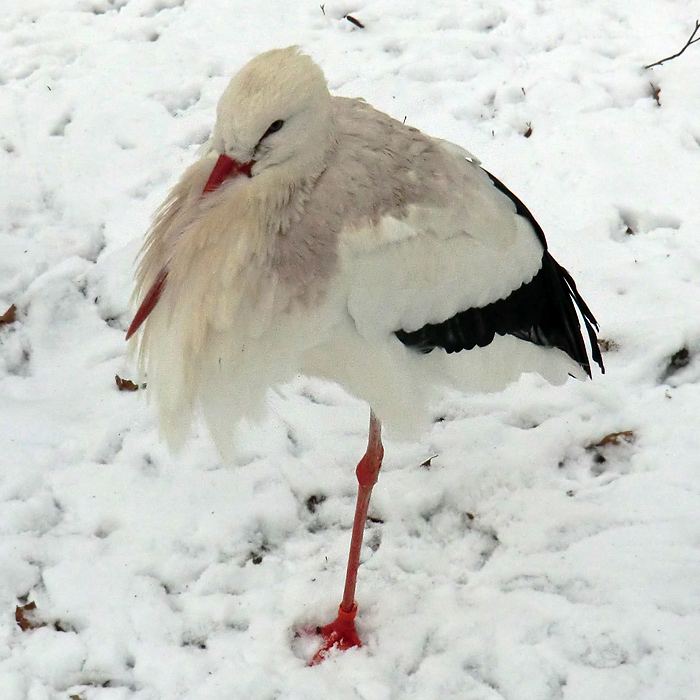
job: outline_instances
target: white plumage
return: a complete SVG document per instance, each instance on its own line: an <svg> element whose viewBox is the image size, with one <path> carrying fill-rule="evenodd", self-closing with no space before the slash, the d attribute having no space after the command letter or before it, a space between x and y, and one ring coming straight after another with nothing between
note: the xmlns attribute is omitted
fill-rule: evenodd
<svg viewBox="0 0 700 700"><path fill-rule="evenodd" d="M161 208L149 232L137 276L136 298L142 302L128 336L144 323L139 356L157 402L164 434L175 447L186 438L194 408L201 407L221 454L230 455L237 418L260 415L268 388L303 373L334 380L370 404L380 420L398 432L414 434L433 390L443 384L482 389L498 389L524 371L537 371L552 382L591 372L579 322L585 325L593 358L601 364L594 331L595 321L568 274L549 256L542 231L522 203L462 148L426 135L379 112L363 101L330 96L321 69L294 47L258 55L235 76L220 100L215 128L198 161L186 171Z"/></svg>
<svg viewBox="0 0 700 700"><path fill-rule="evenodd" d="M431 388L445 382L469 389L497 389L524 371L538 371L552 382L582 371L563 351L507 337L480 349L448 355L440 349L421 355L397 340L395 330L416 331L427 323L439 323L464 310L497 301L532 279L541 266L543 248L527 219L515 215L515 205L493 185L476 160L457 146L432 138L377 111L363 101L330 97L321 70L294 47L257 56L233 79L221 98L216 126L200 160L188 170L163 205L148 236L138 276L137 295L142 299L164 269L168 280L144 328L139 354L158 404L164 435L176 447L186 438L193 408L200 403L221 453L230 455L233 424L242 415L260 416L267 388L304 372L335 380L371 404L380 419L399 432L413 432ZM252 177L238 176L202 198L202 190L218 158L223 152L239 163L253 162ZM284 127L262 139L270 124L282 119Z"/></svg>

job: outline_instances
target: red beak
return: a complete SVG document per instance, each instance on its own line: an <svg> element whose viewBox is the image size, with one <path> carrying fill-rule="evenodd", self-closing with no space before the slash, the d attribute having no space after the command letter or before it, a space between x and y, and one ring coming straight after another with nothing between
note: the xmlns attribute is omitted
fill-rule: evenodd
<svg viewBox="0 0 700 700"><path fill-rule="evenodd" d="M203 189L202 196L216 190L227 179L236 177L240 175L244 175L250 178L253 161L241 164L223 153L218 159ZM134 334L143 323L156 305L164 289L168 273L165 267L159 274L155 282L150 289L143 300L126 334L126 341Z"/></svg>
<svg viewBox="0 0 700 700"><path fill-rule="evenodd" d="M203 194L209 193L215 191L227 178L234 178L240 175L245 175L250 178L253 161L241 164L223 153L218 159L203 190Z"/></svg>

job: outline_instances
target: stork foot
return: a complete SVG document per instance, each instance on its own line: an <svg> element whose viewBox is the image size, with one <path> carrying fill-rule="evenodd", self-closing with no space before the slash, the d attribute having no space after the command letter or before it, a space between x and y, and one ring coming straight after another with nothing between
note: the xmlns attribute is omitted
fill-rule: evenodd
<svg viewBox="0 0 700 700"><path fill-rule="evenodd" d="M342 603L338 610L338 616L335 621L318 629L318 633L323 637L323 643L321 647L310 662L308 666L314 666L323 661L331 650L336 648L341 650L345 650L352 647L358 647L362 645L356 630L354 621L357 610L357 605L355 602L352 608L349 612L342 609Z"/></svg>

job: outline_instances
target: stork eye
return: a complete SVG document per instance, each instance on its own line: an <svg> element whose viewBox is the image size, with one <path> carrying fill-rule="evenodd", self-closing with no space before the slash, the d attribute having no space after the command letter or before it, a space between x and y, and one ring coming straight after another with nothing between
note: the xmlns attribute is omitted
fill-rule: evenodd
<svg viewBox="0 0 700 700"><path fill-rule="evenodd" d="M262 138L263 139L269 135L278 131L282 128L284 124L284 120L276 120L269 126Z"/></svg>

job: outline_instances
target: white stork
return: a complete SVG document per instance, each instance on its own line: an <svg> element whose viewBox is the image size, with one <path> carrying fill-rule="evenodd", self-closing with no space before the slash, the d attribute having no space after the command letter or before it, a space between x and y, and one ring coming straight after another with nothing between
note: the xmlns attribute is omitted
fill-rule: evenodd
<svg viewBox="0 0 700 700"><path fill-rule="evenodd" d="M356 576L368 504L382 461L381 423L401 435L412 435L427 418L426 405L436 387L447 385L467 389L498 389L525 371L535 371L554 383L591 374L589 355L603 368L595 332L598 326L569 273L549 254L543 231L520 200L463 148L427 135L380 112L362 100L330 96L322 70L295 46L258 55L234 76L219 102L215 128L200 157L184 174L160 208L147 235L134 294L140 305L126 338L140 329L139 359L159 408L161 430L175 448L187 438L193 410L200 407L223 458L232 453L234 427L239 417L261 415L267 389L303 373L337 382L371 406L368 450L357 467L359 489L345 589L337 620L323 629L324 644L312 663L320 661L330 648L360 645L354 626Z"/></svg>

